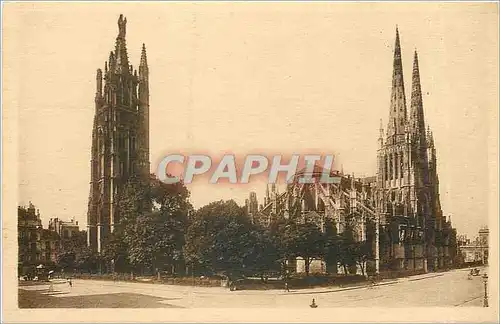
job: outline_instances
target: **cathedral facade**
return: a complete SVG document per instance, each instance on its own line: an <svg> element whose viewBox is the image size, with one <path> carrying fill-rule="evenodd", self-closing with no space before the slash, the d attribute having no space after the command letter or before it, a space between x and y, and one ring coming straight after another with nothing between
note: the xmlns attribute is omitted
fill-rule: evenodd
<svg viewBox="0 0 500 324"><path fill-rule="evenodd" d="M118 21L118 35L116 39L115 48L109 55L109 59L104 66L104 72L98 68L96 78L95 111L93 124L91 152L91 176L87 220L88 245L95 251L100 252L107 235L114 230L119 221L116 211L117 198L127 180L132 176L143 177L148 177L150 168L149 153L149 75L145 45L143 44L138 72L129 63L126 42L126 30L127 20L121 14Z"/></svg>
<svg viewBox="0 0 500 324"><path fill-rule="evenodd" d="M451 222L443 216L440 201L436 151L432 132L425 122L417 51L415 51L413 60L412 83L409 114L407 109L399 34L396 30L392 85L387 131L385 135L381 124L378 142L377 163L376 204L382 216L381 224L384 228L381 232L383 245L381 245L380 254L384 264L397 268L413 268L427 271L449 266L451 261L449 247L452 234ZM393 237L396 232L399 237Z"/></svg>
<svg viewBox="0 0 500 324"><path fill-rule="evenodd" d="M342 233L347 223L353 220L357 241L371 241L373 248L372 262L374 271L414 270L426 272L452 266L456 233L451 224L443 215L440 205L436 150L432 133L425 123L417 51L414 55L410 105L408 114L404 84L403 71L399 32L396 30L391 91L388 122L385 133L381 122L377 154L377 173L373 177L359 178L339 172L335 174L341 178L340 184L323 184L318 182L311 184L301 184L298 180L288 185L284 193L279 193L273 184L271 191L267 188L263 204L257 209L257 198L253 192L247 201L248 213L254 222L267 226L277 218L294 219L302 222L309 221L314 222L325 231L325 224L331 223L335 224L337 233ZM322 171L317 168L311 176L318 178L321 176ZM336 271L337 265L325 265L327 271Z"/></svg>

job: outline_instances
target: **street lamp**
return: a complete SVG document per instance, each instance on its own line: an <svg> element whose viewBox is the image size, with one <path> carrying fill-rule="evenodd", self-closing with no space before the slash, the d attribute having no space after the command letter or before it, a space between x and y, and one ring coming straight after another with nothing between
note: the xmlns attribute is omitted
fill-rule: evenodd
<svg viewBox="0 0 500 324"><path fill-rule="evenodd" d="M380 244L380 228L379 230L380 224L380 206L376 206L376 213L375 218L376 216L375 223L375 274L378 276L380 272L380 250L379 252Z"/></svg>
<svg viewBox="0 0 500 324"><path fill-rule="evenodd" d="M483 275L484 285L484 296L483 307L488 307L488 302L487 285L488 277L486 273Z"/></svg>

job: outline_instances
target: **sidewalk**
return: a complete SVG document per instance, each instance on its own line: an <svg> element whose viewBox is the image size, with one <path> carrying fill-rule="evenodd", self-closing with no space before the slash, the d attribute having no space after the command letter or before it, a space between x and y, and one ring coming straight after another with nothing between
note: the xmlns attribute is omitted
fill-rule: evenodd
<svg viewBox="0 0 500 324"><path fill-rule="evenodd" d="M360 285L332 288L334 287L318 288L302 289L293 291L280 293L284 295L293 294L298 295L296 294L327 293L338 292L345 291L354 290L375 288L381 286L391 285L404 282L409 282L428 279L443 276L450 271L446 272L436 273L429 273L407 277L400 278L394 279L389 279L381 281L374 285L368 283L364 283ZM459 271L463 269L455 269L454 271Z"/></svg>

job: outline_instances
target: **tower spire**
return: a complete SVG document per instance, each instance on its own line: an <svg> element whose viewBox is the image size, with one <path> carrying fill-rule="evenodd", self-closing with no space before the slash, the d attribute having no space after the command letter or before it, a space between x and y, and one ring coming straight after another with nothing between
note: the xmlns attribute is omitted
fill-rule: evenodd
<svg viewBox="0 0 500 324"><path fill-rule="evenodd" d="M378 141L379 145L380 150L383 146L384 136L383 122L382 119L380 119L379 134L379 135Z"/></svg>
<svg viewBox="0 0 500 324"><path fill-rule="evenodd" d="M142 66L147 68L148 67L147 60L146 48L144 43L143 42L141 53L140 66Z"/></svg>
<svg viewBox="0 0 500 324"><path fill-rule="evenodd" d="M270 196L269 185L267 182L266 187L266 189L264 201L264 205L267 205L270 201Z"/></svg>
<svg viewBox="0 0 500 324"><path fill-rule="evenodd" d="M412 78L411 106L410 109L410 119L409 123L410 127L410 135L413 139L412 142L416 145L415 149L416 157L420 171L417 182L421 186L426 186L429 182L429 168L428 164L429 158L427 148L427 140L422 97L419 70L418 54L416 49L414 55Z"/></svg>
<svg viewBox="0 0 500 324"><path fill-rule="evenodd" d="M114 50L109 53L109 59L105 65L103 74L101 68L96 71L96 92L94 122L92 132L91 157L91 176L87 220L88 246L94 251L101 252L109 234L120 226L120 216L116 203L116 197L120 195L126 183L132 176L149 177L149 100L148 71L142 66L142 74L140 78L133 72L133 66L129 64L125 37L127 19L121 14L117 21L118 27ZM100 118L106 115L110 118ZM101 190L107 187L111 190Z"/></svg>
<svg viewBox="0 0 500 324"><path fill-rule="evenodd" d="M418 54L416 49L414 55L412 82L411 104L410 113L410 130L413 136L418 138L419 140L424 141L425 137L425 131L426 131L424 118L423 105L420 80L419 69Z"/></svg>
<svg viewBox="0 0 500 324"><path fill-rule="evenodd" d="M141 155L140 164L142 168L142 173L147 176L150 172L149 155L149 71L147 63L146 50L145 45L143 42L141 53L141 57L139 67L139 85L138 89L139 97L139 107L141 131L144 135L143 137L143 141L141 144Z"/></svg>
<svg viewBox="0 0 500 324"><path fill-rule="evenodd" d="M392 137L392 141L396 141L403 136L406 122L406 100L405 96L403 72L402 63L399 31L396 26L396 36L394 54L393 66L392 87L390 105L389 121L388 122L387 133L388 139Z"/></svg>

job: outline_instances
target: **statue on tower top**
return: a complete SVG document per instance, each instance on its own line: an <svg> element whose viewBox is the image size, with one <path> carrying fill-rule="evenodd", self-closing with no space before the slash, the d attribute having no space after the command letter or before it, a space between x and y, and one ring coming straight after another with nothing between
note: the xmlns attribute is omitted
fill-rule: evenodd
<svg viewBox="0 0 500 324"><path fill-rule="evenodd" d="M126 27L127 19L123 17L123 14L120 14L118 22L119 32L118 37L120 37L124 38L126 35Z"/></svg>

